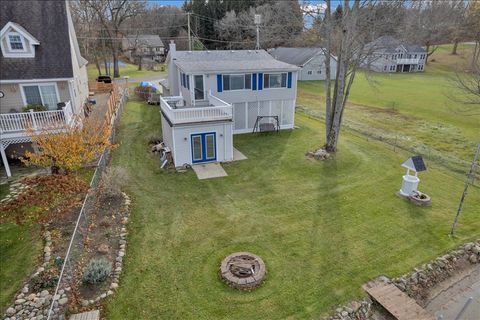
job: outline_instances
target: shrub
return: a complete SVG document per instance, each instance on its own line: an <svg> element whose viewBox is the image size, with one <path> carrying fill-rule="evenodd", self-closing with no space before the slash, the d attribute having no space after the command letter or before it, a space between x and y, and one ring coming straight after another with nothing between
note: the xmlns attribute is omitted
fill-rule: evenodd
<svg viewBox="0 0 480 320"><path fill-rule="evenodd" d="M115 167L108 167L102 175L102 184L104 196L109 197L117 197L121 196L122 189L125 188L128 183L129 179L128 173L126 169L122 167L117 166Z"/></svg>
<svg viewBox="0 0 480 320"><path fill-rule="evenodd" d="M28 104L22 108L22 112L27 112L31 109L33 109L33 111L47 111L48 109L47 107L40 104Z"/></svg>
<svg viewBox="0 0 480 320"><path fill-rule="evenodd" d="M110 275L112 267L110 262L103 258L99 259L91 259L87 267L83 276L83 282L89 284L94 284L99 283L105 281L108 276Z"/></svg>
<svg viewBox="0 0 480 320"><path fill-rule="evenodd" d="M56 286L59 279L58 275L57 274L57 270L51 269L50 269L39 274L31 279L31 285L34 292L38 292L46 289L51 288Z"/></svg>

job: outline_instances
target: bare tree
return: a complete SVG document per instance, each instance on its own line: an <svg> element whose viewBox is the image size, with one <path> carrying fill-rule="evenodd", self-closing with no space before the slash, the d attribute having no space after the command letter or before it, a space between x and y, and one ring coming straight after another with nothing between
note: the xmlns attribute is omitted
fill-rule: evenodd
<svg viewBox="0 0 480 320"><path fill-rule="evenodd" d="M452 3L457 3L457 0L439 1L419 0L417 1L413 1L407 15L404 27L404 38L410 42L421 44L426 48L427 54L426 63L428 63L428 59L437 49L439 44L447 42L449 38L447 34L452 23L451 15Z"/></svg>
<svg viewBox="0 0 480 320"><path fill-rule="evenodd" d="M332 79L330 64L331 57L336 54L337 68L334 81L325 81L326 91L326 142L324 147L327 152L336 152L344 112L356 74L359 68L367 64L375 47L369 44L384 26L388 24L388 18L384 18L374 23L376 1L367 1L353 0L353 4L348 0L343 0L343 5L332 13L330 0L326 0L326 8L323 26L323 39L325 55L326 79Z"/></svg>
<svg viewBox="0 0 480 320"><path fill-rule="evenodd" d="M122 26L130 19L134 17L144 10L146 4L144 1L122 0L85 0L86 4L96 13L99 20L104 29L107 36L110 41L110 46L113 62L114 77L120 77L119 66L119 56L121 52Z"/></svg>

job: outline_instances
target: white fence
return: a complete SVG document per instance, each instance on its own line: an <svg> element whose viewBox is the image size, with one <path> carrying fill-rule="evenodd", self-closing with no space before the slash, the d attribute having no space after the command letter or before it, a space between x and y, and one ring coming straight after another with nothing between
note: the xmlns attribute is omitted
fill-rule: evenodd
<svg viewBox="0 0 480 320"><path fill-rule="evenodd" d="M0 132L3 134L10 134L22 136L26 135L27 130L38 130L43 129L58 128L72 123L74 115L72 108L71 103L67 102L65 107L60 110L35 112L31 110L28 112L0 114Z"/></svg>

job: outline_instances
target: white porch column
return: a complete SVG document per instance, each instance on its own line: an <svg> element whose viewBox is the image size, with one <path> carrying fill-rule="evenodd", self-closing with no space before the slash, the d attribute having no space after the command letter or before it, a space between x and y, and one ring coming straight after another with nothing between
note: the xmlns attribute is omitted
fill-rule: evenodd
<svg viewBox="0 0 480 320"><path fill-rule="evenodd" d="M8 178L12 177L11 176L11 173L8 162L4 148L3 143L0 143L0 151L3 164L4 164L6 173Z"/></svg>

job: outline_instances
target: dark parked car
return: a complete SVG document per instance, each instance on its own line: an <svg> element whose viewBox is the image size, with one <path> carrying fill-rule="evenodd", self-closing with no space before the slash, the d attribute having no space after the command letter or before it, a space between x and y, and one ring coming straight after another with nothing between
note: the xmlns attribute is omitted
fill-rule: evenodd
<svg viewBox="0 0 480 320"><path fill-rule="evenodd" d="M112 83L112 77L109 75L102 75L97 77L97 82L110 83Z"/></svg>

